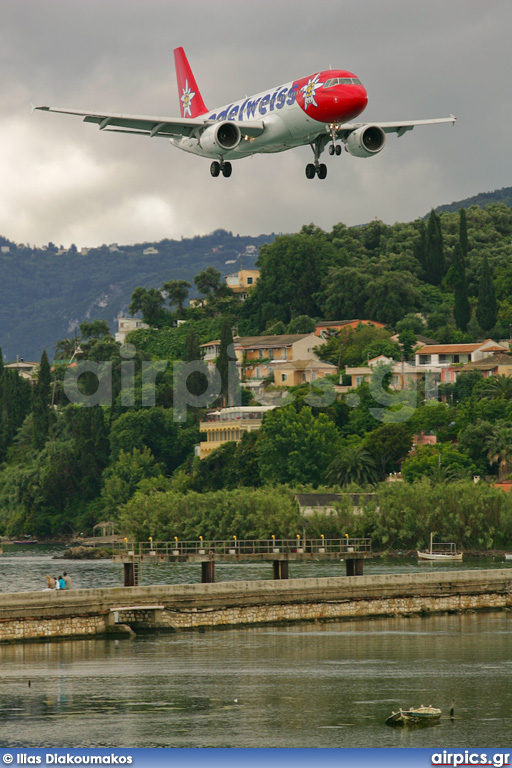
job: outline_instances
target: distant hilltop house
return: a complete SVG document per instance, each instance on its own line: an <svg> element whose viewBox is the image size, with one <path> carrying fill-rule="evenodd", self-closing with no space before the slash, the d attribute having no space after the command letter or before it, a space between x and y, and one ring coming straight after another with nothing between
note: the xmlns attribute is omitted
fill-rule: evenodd
<svg viewBox="0 0 512 768"><path fill-rule="evenodd" d="M155 255L159 253L158 249L152 246L150 246L143 250L143 255Z"/></svg>
<svg viewBox="0 0 512 768"><path fill-rule="evenodd" d="M125 343L127 335L133 331L143 329L148 329L151 327L139 319L131 317L120 316L117 318L118 322L118 330L115 334L115 341L122 345Z"/></svg>
<svg viewBox="0 0 512 768"><path fill-rule="evenodd" d="M257 282L260 276L260 271L257 269L242 269L237 272L225 276L226 285L242 300L246 299L250 290Z"/></svg>
<svg viewBox="0 0 512 768"><path fill-rule="evenodd" d="M0 252L3 253L9 253L10 251L10 246L5 245L1 245L3 246L0 246Z"/></svg>
<svg viewBox="0 0 512 768"><path fill-rule="evenodd" d="M196 453L201 460L223 444L230 441L239 442L245 432L250 432L259 430L261 426L263 417L268 411L274 409L274 405L266 406L236 406L210 411L204 420L200 422L200 433L206 435L206 439L197 446Z"/></svg>
<svg viewBox="0 0 512 768"><path fill-rule="evenodd" d="M4 366L6 369L16 371L21 377L30 381L34 381L37 375L37 371L39 367L39 363L35 362L24 361L22 357L21 359L13 363L9 363Z"/></svg>
<svg viewBox="0 0 512 768"><path fill-rule="evenodd" d="M300 376L300 383L322 377L336 371L335 367L321 361L314 351L315 347L325 343L325 339L320 338L311 333L305 334L273 335L250 337L234 337L235 352L243 386L250 388L259 388L264 379L273 378L276 383L286 386L293 386ZM201 345L204 351L204 360L212 366L219 354L220 340L215 340ZM283 364L291 364L279 374ZM282 378L285 374L286 380Z"/></svg>
<svg viewBox="0 0 512 768"><path fill-rule="evenodd" d="M329 321L321 321L317 322L314 334L325 339L327 339L336 334L343 329L349 328L356 329L359 324L371 326L380 329L386 328L386 324L371 320L351 319L353 320Z"/></svg>

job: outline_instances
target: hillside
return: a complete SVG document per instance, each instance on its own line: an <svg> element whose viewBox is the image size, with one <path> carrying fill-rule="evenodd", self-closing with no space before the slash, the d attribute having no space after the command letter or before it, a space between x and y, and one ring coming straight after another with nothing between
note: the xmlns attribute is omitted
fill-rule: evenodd
<svg viewBox="0 0 512 768"><path fill-rule="evenodd" d="M238 268L239 261L232 263L249 246L255 246L255 252L243 256L243 267L253 267L259 246L273 241L274 235L262 235L257 237L239 236L219 229L207 236L122 246L112 252L107 246L91 249L85 256L73 249L59 255L57 249L50 245L46 250L15 244L0 236L0 245L9 252L0 252L0 346L6 360L14 360L17 355L27 360L39 360L44 348L51 359L56 341L72 334L80 321L96 318L107 320L113 331L117 329L115 319L119 312L125 312L130 302L132 292L138 286L148 287L159 286L171 279L185 279L192 283L191 297L197 295L192 277L211 265L224 275ZM143 251L153 245L158 254L143 255Z"/></svg>
<svg viewBox="0 0 512 768"><path fill-rule="evenodd" d="M484 192L457 202L442 205L435 208L436 213L457 212L462 208L468 208L472 206L478 206L484 208L489 205L496 203L501 203L512 208L512 187L505 187L491 192ZM428 214L424 218L428 218Z"/></svg>

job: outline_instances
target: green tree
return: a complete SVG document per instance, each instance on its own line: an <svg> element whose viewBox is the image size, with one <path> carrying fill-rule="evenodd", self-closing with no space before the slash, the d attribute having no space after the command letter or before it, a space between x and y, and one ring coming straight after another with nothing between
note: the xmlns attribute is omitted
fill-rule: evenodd
<svg viewBox="0 0 512 768"><path fill-rule="evenodd" d="M162 285L162 290L166 292L170 307L174 305L176 306L179 314L181 315L183 310L183 305L188 296L189 290L191 287L191 283L185 280L170 280Z"/></svg>
<svg viewBox="0 0 512 768"><path fill-rule="evenodd" d="M365 438L364 445L379 467L382 479L388 473L397 470L400 461L406 458L412 446L412 438L410 429L403 424L384 424L375 429Z"/></svg>
<svg viewBox="0 0 512 768"><path fill-rule="evenodd" d="M497 317L497 304L491 268L489 264L488 257L484 256L481 267L480 279L478 287L478 301L476 313L477 320L482 330L486 332L491 330L496 325Z"/></svg>
<svg viewBox="0 0 512 768"><path fill-rule="evenodd" d="M367 290L369 297L365 305L365 312L368 317L383 323L394 325L403 315L418 310L419 297L415 287L415 279L411 273L403 272L398 280L395 272L387 272L370 281L367 286Z"/></svg>
<svg viewBox="0 0 512 768"><path fill-rule="evenodd" d="M154 288L146 289L139 286L134 290L129 307L129 313L134 314L140 311L142 315L143 321L151 325L158 325L162 323L163 317L163 313L162 309L165 301L161 291Z"/></svg>
<svg viewBox="0 0 512 768"><path fill-rule="evenodd" d="M235 402L238 398L239 390L238 381L238 374L236 366L236 357L230 319L224 317L222 325L220 340L219 352L216 363L216 369L220 377L221 385L220 395L224 407L229 407L236 404Z"/></svg>
<svg viewBox="0 0 512 768"><path fill-rule="evenodd" d="M454 297L455 301L454 308L454 317L457 327L463 331L466 331L470 319L471 311L468 295L468 291L465 261L462 249L459 243L455 243L452 263L447 275L447 282L454 288Z"/></svg>
<svg viewBox="0 0 512 768"><path fill-rule="evenodd" d="M202 362L202 351L199 337L192 326L187 333L185 341L186 349L184 359L186 363L194 363L197 369L188 376L186 384L189 393L197 397L204 393L208 385L208 370L206 364Z"/></svg>
<svg viewBox="0 0 512 768"><path fill-rule="evenodd" d="M432 208L427 224L425 248L425 264L426 280L433 285L440 285L445 272L444 250L440 219Z"/></svg>
<svg viewBox="0 0 512 768"><path fill-rule="evenodd" d="M512 464L512 425L503 422L496 425L486 441L488 452L487 457L490 464L498 466L498 476L499 482L503 480L509 475Z"/></svg>
<svg viewBox="0 0 512 768"><path fill-rule="evenodd" d="M85 321L79 324L81 335L83 340L92 339L99 339L107 337L111 337L110 327L107 321L105 321L96 319L89 322ZM69 351L69 346L66 350Z"/></svg>
<svg viewBox="0 0 512 768"><path fill-rule="evenodd" d="M469 248L468 243L467 218L465 208L461 208L459 212L459 240L460 246L464 260L467 257Z"/></svg>
<svg viewBox="0 0 512 768"><path fill-rule="evenodd" d="M213 267L209 266L194 277L194 282L199 292L206 297L213 295L219 297L225 294L226 284L223 282L221 273Z"/></svg>
<svg viewBox="0 0 512 768"><path fill-rule="evenodd" d="M324 481L333 452L337 450L340 440L336 427L324 413L314 416L311 408L306 406L297 411L292 407L277 408L266 415L260 430L260 438L258 442L260 472L263 482L272 484L281 483L310 483L316 487Z"/></svg>
<svg viewBox="0 0 512 768"><path fill-rule="evenodd" d="M316 323L314 319L306 315L299 315L291 320L287 328L287 333L292 334L299 334L314 333L316 327Z"/></svg>
<svg viewBox="0 0 512 768"><path fill-rule="evenodd" d="M51 419L50 401L51 393L51 376L50 367L46 351L43 351L38 372L38 376L34 391L32 411L33 415L33 427L32 444L35 449L40 450L46 441L49 431Z"/></svg>
<svg viewBox="0 0 512 768"><path fill-rule="evenodd" d="M414 355L414 350L417 345L416 336L413 330L409 329L406 329L401 331L398 337L398 340L402 348L402 352L404 360L409 360L413 359Z"/></svg>
<svg viewBox="0 0 512 768"><path fill-rule="evenodd" d="M350 446L346 446L341 449L329 465L327 476L331 483L343 486L351 484L355 484L359 486L363 486L377 482L379 476L379 472L374 459L363 443Z"/></svg>
<svg viewBox="0 0 512 768"><path fill-rule="evenodd" d="M143 445L142 449L134 448L130 452L120 451L117 459L104 474L104 483L101 495L101 500L106 518L117 517L120 507L128 501L135 492L140 482L144 479L161 476L165 469L156 462L149 448Z"/></svg>
<svg viewBox="0 0 512 768"><path fill-rule="evenodd" d="M495 376L491 376L484 380L480 389L483 396L492 399L512 400L512 378L505 375L497 375Z"/></svg>

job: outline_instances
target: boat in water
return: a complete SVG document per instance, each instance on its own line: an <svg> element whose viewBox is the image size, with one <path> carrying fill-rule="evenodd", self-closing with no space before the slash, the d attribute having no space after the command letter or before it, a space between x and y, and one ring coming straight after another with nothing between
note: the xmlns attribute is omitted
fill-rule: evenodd
<svg viewBox="0 0 512 768"><path fill-rule="evenodd" d="M392 726L419 725L432 725L439 722L441 715L441 709L430 706L421 705L420 707L411 707L408 711L401 708L396 712L394 712L386 719L385 724Z"/></svg>
<svg viewBox="0 0 512 768"><path fill-rule="evenodd" d="M451 542L433 542L433 532L430 535L430 546L428 550L417 552L418 559L428 561L442 561L446 562L455 561L462 561L462 552L458 552L455 543Z"/></svg>

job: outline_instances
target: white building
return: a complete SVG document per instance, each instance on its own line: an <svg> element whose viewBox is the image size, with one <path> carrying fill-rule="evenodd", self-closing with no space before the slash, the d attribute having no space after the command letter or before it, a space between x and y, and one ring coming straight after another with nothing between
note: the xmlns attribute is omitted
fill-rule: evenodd
<svg viewBox="0 0 512 768"><path fill-rule="evenodd" d="M137 318L120 316L117 318L118 322L118 330L115 334L115 341L123 345L125 343L127 335L133 331L141 329L148 329L150 326Z"/></svg>

